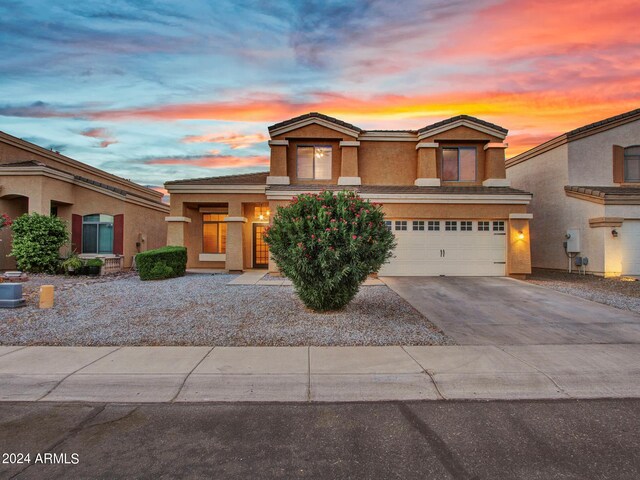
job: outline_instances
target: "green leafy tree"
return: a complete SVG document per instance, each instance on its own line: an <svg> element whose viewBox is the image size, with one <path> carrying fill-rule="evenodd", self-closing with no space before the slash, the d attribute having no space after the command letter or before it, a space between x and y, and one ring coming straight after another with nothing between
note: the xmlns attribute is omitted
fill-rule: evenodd
<svg viewBox="0 0 640 480"><path fill-rule="evenodd" d="M395 244L393 235L384 225L384 215L379 205L363 200L353 192L347 191L337 192L325 191L318 194L303 194L295 197L289 205L278 208L272 225L265 234L265 241L269 246L271 255L282 273L291 280L298 295L306 306L316 311L340 310L351 301L368 275L377 272L390 257Z"/></svg>
<svg viewBox="0 0 640 480"><path fill-rule="evenodd" d="M15 257L18 268L24 271L37 273L42 272L55 273L59 264L59 249L69 241L69 235L66 223L58 217L34 214L25 214L15 219L12 225L13 238L11 256Z"/></svg>

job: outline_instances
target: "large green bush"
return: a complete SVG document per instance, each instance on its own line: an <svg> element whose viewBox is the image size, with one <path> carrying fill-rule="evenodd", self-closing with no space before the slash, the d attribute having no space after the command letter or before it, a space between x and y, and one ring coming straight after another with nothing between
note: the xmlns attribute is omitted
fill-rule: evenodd
<svg viewBox="0 0 640 480"><path fill-rule="evenodd" d="M184 276L186 270L187 258L187 248L179 246L167 246L161 248L140 253L136 255L136 264L141 280L156 280Z"/></svg>
<svg viewBox="0 0 640 480"><path fill-rule="evenodd" d="M384 225L384 215L380 206L361 199L353 192L337 192L325 191L319 194L303 194L295 197L289 205L278 208L271 227L265 235L265 241L269 246L271 255L283 274L291 280L298 295L306 306L317 311L325 311L341 309L351 301L368 275L377 272L390 257L395 244L393 235Z"/></svg>
<svg viewBox="0 0 640 480"><path fill-rule="evenodd" d="M15 219L11 227L13 234L12 249L10 255L15 257L18 268L23 271L36 273L41 272L55 273L59 264L59 249L69 241L69 235L66 223L57 217L34 213L32 214L25 214Z"/></svg>

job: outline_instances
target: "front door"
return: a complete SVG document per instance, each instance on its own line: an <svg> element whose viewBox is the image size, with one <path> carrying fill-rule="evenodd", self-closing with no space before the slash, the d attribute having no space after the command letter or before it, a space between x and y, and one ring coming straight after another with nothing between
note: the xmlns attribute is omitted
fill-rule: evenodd
<svg viewBox="0 0 640 480"><path fill-rule="evenodd" d="M263 235L268 224L254 223L253 226L253 268L268 268L269 252L267 244L264 242Z"/></svg>

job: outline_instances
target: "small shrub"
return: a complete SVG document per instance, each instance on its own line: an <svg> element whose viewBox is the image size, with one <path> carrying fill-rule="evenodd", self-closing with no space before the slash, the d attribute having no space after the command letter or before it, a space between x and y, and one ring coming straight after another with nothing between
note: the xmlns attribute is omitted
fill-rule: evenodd
<svg viewBox="0 0 640 480"><path fill-rule="evenodd" d="M12 224L13 240L10 256L15 257L18 269L23 271L36 273L40 272L55 273L59 264L59 249L68 242L69 236L66 224L58 217L36 214L25 214L15 219Z"/></svg>
<svg viewBox="0 0 640 480"><path fill-rule="evenodd" d="M88 267L98 267L98 268L102 267L104 263L101 259L97 258L94 258L86 260L85 265Z"/></svg>
<svg viewBox="0 0 640 480"><path fill-rule="evenodd" d="M64 260L61 265L65 273L70 274L78 274L83 266L82 260L76 255L72 255Z"/></svg>
<svg viewBox="0 0 640 480"><path fill-rule="evenodd" d="M136 263L139 274L141 280L152 280L170 278L184 276L186 270L187 256L187 248L178 246L168 246L157 249L144 252L136 255Z"/></svg>
<svg viewBox="0 0 640 480"><path fill-rule="evenodd" d="M395 244L393 234L386 228L381 207L361 199L353 192L337 192L326 191L319 194L302 194L293 199L292 203L284 207L279 207L272 224L265 235L265 241L269 246L271 254L282 273L291 280L299 297L307 307L317 311L325 311L341 309L351 301L368 275L377 272L390 257Z"/></svg>

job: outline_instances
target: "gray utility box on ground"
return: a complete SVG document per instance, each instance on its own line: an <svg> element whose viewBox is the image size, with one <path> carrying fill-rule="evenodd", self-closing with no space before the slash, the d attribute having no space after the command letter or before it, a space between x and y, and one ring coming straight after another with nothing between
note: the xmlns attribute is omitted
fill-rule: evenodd
<svg viewBox="0 0 640 480"><path fill-rule="evenodd" d="M0 308L13 308L23 306L25 305L25 301L22 296L22 284L18 283L0 283Z"/></svg>

